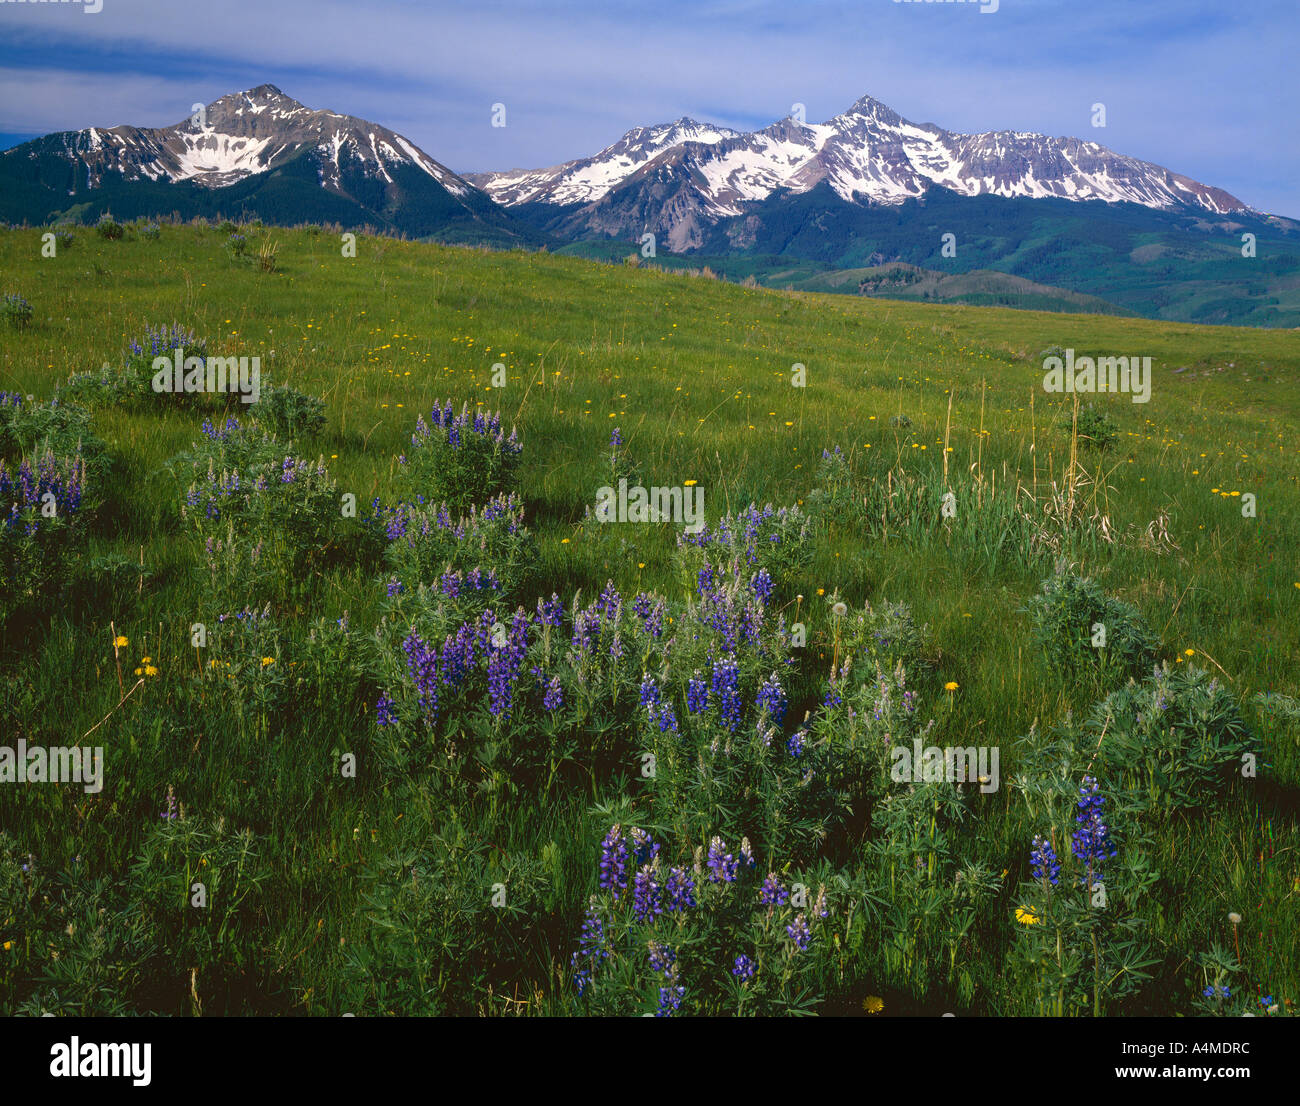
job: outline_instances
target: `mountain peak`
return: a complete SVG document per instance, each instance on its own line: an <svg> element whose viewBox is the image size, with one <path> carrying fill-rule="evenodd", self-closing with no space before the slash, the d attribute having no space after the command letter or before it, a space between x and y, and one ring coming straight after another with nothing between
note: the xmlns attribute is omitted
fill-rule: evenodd
<svg viewBox="0 0 1300 1106"><path fill-rule="evenodd" d="M902 117L889 106L867 94L863 94L843 115L848 116L859 115L869 117L884 122L895 124L902 122Z"/></svg>

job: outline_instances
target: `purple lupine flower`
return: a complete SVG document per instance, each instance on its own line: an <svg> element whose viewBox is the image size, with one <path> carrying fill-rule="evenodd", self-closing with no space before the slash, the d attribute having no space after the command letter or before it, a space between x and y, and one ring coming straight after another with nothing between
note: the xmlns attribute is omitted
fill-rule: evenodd
<svg viewBox="0 0 1300 1106"><path fill-rule="evenodd" d="M376 704L376 723L381 726L392 724L397 720L394 712L395 702L382 694Z"/></svg>
<svg viewBox="0 0 1300 1106"><path fill-rule="evenodd" d="M490 652L488 666L489 710L494 717L508 716L513 705L514 686L525 659L529 621L527 615L521 607L516 612L512 620L510 632L505 645Z"/></svg>
<svg viewBox="0 0 1300 1106"><path fill-rule="evenodd" d="M726 852L724 843L720 837L714 836L710 842L707 859L707 865L710 870L710 882L717 883L733 883L737 877L739 862L732 854Z"/></svg>
<svg viewBox="0 0 1300 1106"><path fill-rule="evenodd" d="M536 619L541 625L554 627L561 625L563 618L563 603L554 592L550 600L546 601L541 598L537 599L537 612Z"/></svg>
<svg viewBox="0 0 1300 1106"><path fill-rule="evenodd" d="M688 710L692 713L698 713L706 709L708 704L708 689L704 681L700 679L698 670L688 683L687 702Z"/></svg>
<svg viewBox="0 0 1300 1106"><path fill-rule="evenodd" d="M542 708L547 711L555 711L563 706L563 692L559 675L552 677L547 685L547 689L543 698Z"/></svg>
<svg viewBox="0 0 1300 1106"><path fill-rule="evenodd" d="M642 866L638 871L634 879L633 900L633 913L639 922L652 921L662 912L661 895L661 887L657 878L657 864L650 863Z"/></svg>
<svg viewBox="0 0 1300 1106"><path fill-rule="evenodd" d="M760 687L754 705L760 710L766 710L770 715L775 725L781 726L787 701L777 675L774 671L769 678Z"/></svg>
<svg viewBox="0 0 1300 1106"><path fill-rule="evenodd" d="M1093 777L1085 776L1080 787L1075 821L1079 825L1072 835L1072 854L1087 870L1080 882L1091 889L1092 884L1102 878L1101 866L1105 860L1116 856L1117 852L1110 841L1107 827L1102 818L1102 809L1106 800L1099 792L1099 782Z"/></svg>
<svg viewBox="0 0 1300 1106"><path fill-rule="evenodd" d="M714 664L712 676L712 693L718 704L723 725L730 731L734 733L739 722L741 709L741 702L738 689L739 677L739 668L734 656L730 655Z"/></svg>
<svg viewBox="0 0 1300 1106"><path fill-rule="evenodd" d="M673 962L665 973L666 977L665 985L659 988L659 1004L655 1017L670 1017L679 1010L686 991L678 982L677 964Z"/></svg>
<svg viewBox="0 0 1300 1106"><path fill-rule="evenodd" d="M789 897L789 893L783 886L775 873L769 873L759 891L759 905L771 906L785 903Z"/></svg>
<svg viewBox="0 0 1300 1106"><path fill-rule="evenodd" d="M177 803L172 786L169 784L166 797L166 807L160 816L164 821L172 821L178 819Z"/></svg>
<svg viewBox="0 0 1300 1106"><path fill-rule="evenodd" d="M1050 841L1038 835L1034 835L1031 856L1032 874L1036 880L1045 880L1053 886L1057 885L1060 865Z"/></svg>
<svg viewBox="0 0 1300 1106"><path fill-rule="evenodd" d="M678 721L671 704L664 704L655 711L651 711L651 716L658 726L659 732L664 733L668 732L679 733Z"/></svg>
<svg viewBox="0 0 1300 1106"><path fill-rule="evenodd" d="M622 601L618 592L615 588L612 580L609 580L605 589L596 602L596 609L600 611L607 622L617 622L621 611Z"/></svg>
<svg viewBox="0 0 1300 1106"><path fill-rule="evenodd" d="M676 960L676 950L659 941L651 940L647 942L648 961L652 971L663 974L668 974Z"/></svg>
<svg viewBox="0 0 1300 1106"><path fill-rule="evenodd" d="M435 724L439 705L438 687L440 682L438 653L428 647L424 640L413 630L405 640L403 644L408 670L417 690L418 702L427 725L431 727Z"/></svg>
<svg viewBox="0 0 1300 1106"><path fill-rule="evenodd" d="M571 965L579 996L584 993L592 978L597 964L608 957L609 951L605 944L604 928L593 896L587 908L582 926L578 951L574 952L571 958Z"/></svg>
<svg viewBox="0 0 1300 1106"><path fill-rule="evenodd" d="M665 902L664 907L667 913L681 912L696 905L694 896L695 882L690 871L682 867L674 867L670 870L664 885Z"/></svg>
<svg viewBox="0 0 1300 1106"><path fill-rule="evenodd" d="M633 827L629 832L629 836L632 846L634 862L638 864L650 863L658 854L661 846L654 842L650 834L638 827Z"/></svg>
<svg viewBox="0 0 1300 1106"><path fill-rule="evenodd" d="M742 954L735 958L732 974L743 981L748 981L754 977L756 970L756 966L753 960L746 955Z"/></svg>
<svg viewBox="0 0 1300 1106"><path fill-rule="evenodd" d="M806 917L803 913L799 913L795 918L792 924L786 926L786 931L794 945L797 952L806 951L811 944L812 936Z"/></svg>
<svg viewBox="0 0 1300 1106"><path fill-rule="evenodd" d="M617 900L622 892L626 890L627 882L626 878L627 846L622 834L621 826L616 824L611 828L602 842L601 857L599 864L600 888L613 891L612 898Z"/></svg>

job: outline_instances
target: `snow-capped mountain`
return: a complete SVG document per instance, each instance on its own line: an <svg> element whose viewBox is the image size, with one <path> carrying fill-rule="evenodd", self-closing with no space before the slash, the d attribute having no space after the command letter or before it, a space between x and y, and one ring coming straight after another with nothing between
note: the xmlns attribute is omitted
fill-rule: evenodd
<svg viewBox="0 0 1300 1106"><path fill-rule="evenodd" d="M228 186L253 174L265 172L308 150L317 155L322 187L339 191L346 161L355 160L365 174L393 184L392 170L398 166L415 166L455 195L466 195L472 186L395 132L355 117L307 108L268 83L253 89L224 96L206 107L205 116L162 128L115 127L107 129L91 128L46 137L61 144L69 161L84 164L91 188L98 184L105 172L117 172L128 180L144 178L174 182L189 180L209 188Z"/></svg>
<svg viewBox="0 0 1300 1106"><path fill-rule="evenodd" d="M268 83L249 90L226 95L174 126L155 128L120 126L50 134L0 154L0 177L41 189L39 198L53 207L59 197L112 205L120 215L148 202L142 213L161 210L157 187L175 186L174 209L196 214L219 209L227 214L256 213L272 221L332 220L354 225L369 224L423 236L457 225L459 238L528 239L531 232L515 232L512 219L477 188L390 129L353 116L308 108Z"/></svg>
<svg viewBox="0 0 1300 1106"><path fill-rule="evenodd" d="M483 188L496 202L508 205L530 202L544 202L560 205L591 202L664 152L688 142L711 144L741 136L740 132L708 125L684 117L673 123L635 128L591 158L575 160L547 169L467 174L467 179Z"/></svg>
<svg viewBox="0 0 1300 1106"><path fill-rule="evenodd" d="M930 124L914 124L868 96L823 124L805 124L788 117L754 133L736 133L686 119L660 127L638 128L595 156L548 169L472 175L471 179L505 206L531 202L588 206L566 223L600 233L661 232L675 250L700 244L700 226L743 214L745 204L762 201L782 190L798 195L824 182L844 201L860 204L899 204L937 186L959 194L1137 203L1155 209L1201 208L1215 214L1251 210L1236 197L1156 165L1118 154L1092 141L1003 131L963 136Z"/></svg>

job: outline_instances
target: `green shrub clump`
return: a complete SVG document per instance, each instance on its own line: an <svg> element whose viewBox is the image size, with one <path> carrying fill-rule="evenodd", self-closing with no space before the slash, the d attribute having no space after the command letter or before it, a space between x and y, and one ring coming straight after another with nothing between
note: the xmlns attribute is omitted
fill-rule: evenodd
<svg viewBox="0 0 1300 1106"><path fill-rule="evenodd" d="M1042 583L1042 592L1027 603L1034 633L1049 668L1065 680L1088 676L1104 685L1150 672L1156 660L1160 642L1135 606L1107 595L1096 582L1061 567Z"/></svg>

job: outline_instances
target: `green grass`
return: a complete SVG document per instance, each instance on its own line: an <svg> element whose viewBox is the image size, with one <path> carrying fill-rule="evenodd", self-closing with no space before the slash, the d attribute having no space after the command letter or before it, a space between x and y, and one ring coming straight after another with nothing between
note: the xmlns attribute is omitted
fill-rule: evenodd
<svg viewBox="0 0 1300 1106"><path fill-rule="evenodd" d="M159 240L106 241L85 230L57 258L41 259L39 230L0 232L1 292L21 293L35 308L29 327L0 333L0 389L46 397L70 374L118 364L126 342L152 323L191 326L215 355L258 355L276 381L325 397L330 422L320 436L298 444L363 504L386 491L416 417L445 396L501 409L525 442L521 492L538 542L537 591L593 594L611 577L621 589L678 592L671 527L645 527L619 555L578 525L599 484L611 428L619 427L646 485L699 481L710 517L750 502L802 503L824 448L841 445L862 482L900 473L1042 497L1066 481L1072 443L1059 426L1071 400L1042 393L1039 351L1055 344L1093 355L1151 355L1154 367L1151 403L1095 396L1121 433L1110 452L1080 455L1092 483L1080 492L1123 539L1087 545L1081 568L1140 610L1168 647L1217 672L1244 705L1255 693L1300 691L1300 438L1300 346L1289 332L776 292L557 255L491 252L360 237L355 260L341 257L338 236L292 229L247 233L279 242L276 273L233 264L216 229L164 225ZM37 998L49 1008L101 1011L117 993L127 1008L174 1012L339 1012L365 1000L382 1013L380 990L355 983L347 958L375 932L367 894L382 864L457 826L486 851L485 870L526 857L545 868L543 902L521 948L451 952L430 987L451 1008L495 1013L566 1009L562 980L605 827L589 792L448 802L395 786L365 758L370 722L362 674L285 731L230 731L195 709L190 730L139 728L138 700L177 697L174 673L195 663L188 628L210 604L177 531L182 490L162 466L196 438L198 416L105 409L94 422L115 461L91 539L91 554L114 553L153 570L145 583L88 590L15 618L1 637L3 742L70 743L94 728L109 754L108 786L95 798L72 788L0 789L0 828L50 872L80 866L112 892L126 880L171 782L194 815L258 832L265 883L245 918L235 966L154 951L148 986L60 977L49 952L74 960L76 935L40 941L0 972L0 1010ZM838 529L816 540L812 562L795 584L810 633L804 676L825 675L832 592L853 605L904 600L931 630L937 681L960 685L925 702L948 734L1003 747L1003 780L1014 776L1021 736L1087 708L1096 689L1060 685L1047 673L1022 610L1052 562L987 557L967 544ZM1159 986L1143 992L1144 1011L1184 1011L1196 953L1234 937L1225 915L1240 911L1244 979L1277 996L1300 997L1296 800L1300 790L1298 733L1263 726L1266 771L1215 806L1161 824L1152 857L1161 881L1142 909L1160 953ZM294 626L343 615L368 633L383 597L374 572L336 563L277 598L276 614ZM996 868L1020 869L1034 831L1007 785L961 838ZM893 1012L952 1000L920 995L869 959L834 983L835 1001L873 989ZM161 674L120 706L109 623L156 659ZM983 972L971 1009L996 1012L1010 921L968 950ZM348 784L331 775L331 750L362 749L360 778ZM1148 547L1136 537L1163 516L1173 545ZM0 942L31 943L18 918L0 916ZM1258 518L1242 518L1240 493L1257 496ZM494 363L506 364L507 387L490 387ZM807 366L807 387L791 387L793 364Z"/></svg>

